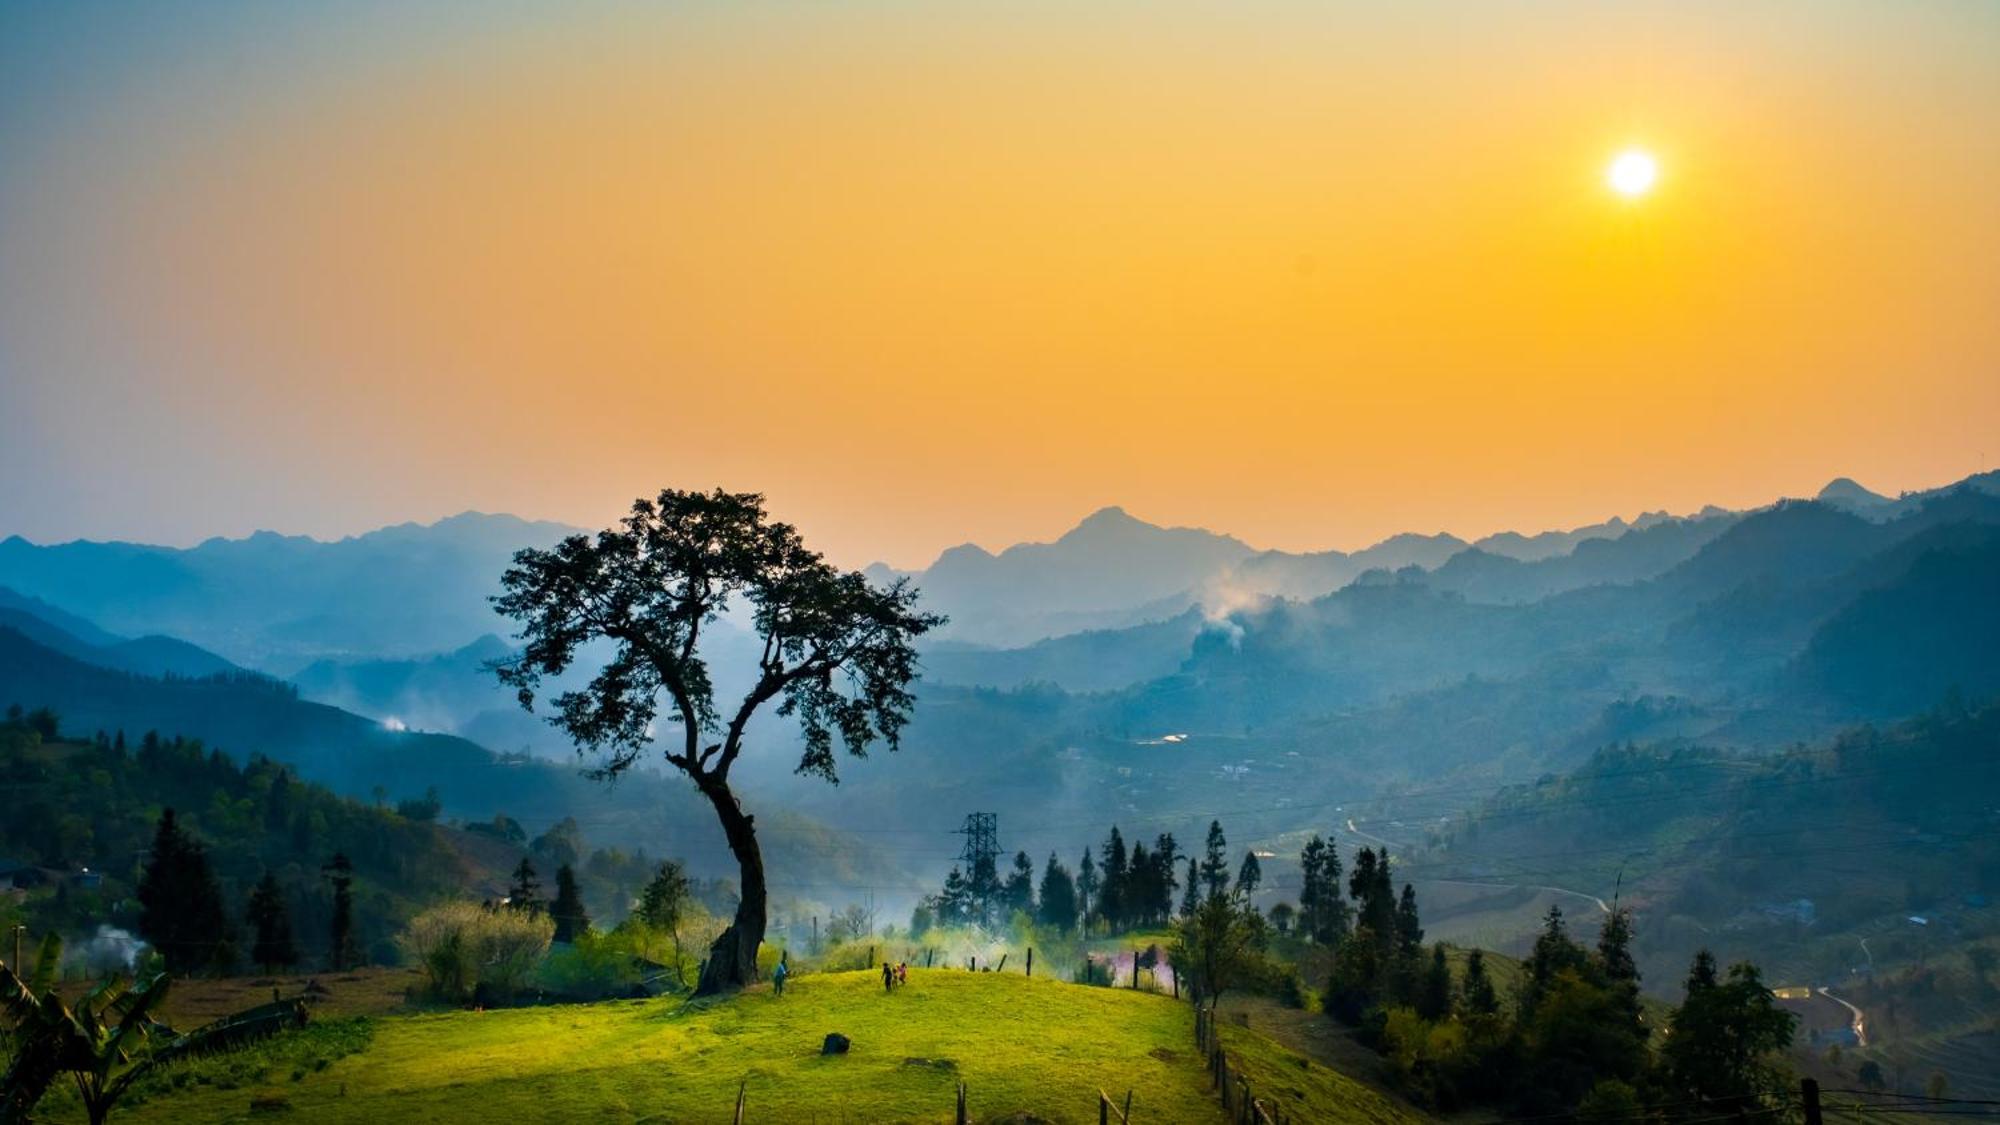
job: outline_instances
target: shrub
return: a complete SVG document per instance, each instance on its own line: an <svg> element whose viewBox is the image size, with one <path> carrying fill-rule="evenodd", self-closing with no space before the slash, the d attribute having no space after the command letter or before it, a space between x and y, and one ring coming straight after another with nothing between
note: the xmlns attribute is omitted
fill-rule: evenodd
<svg viewBox="0 0 2000 1125"><path fill-rule="evenodd" d="M551 943L554 926L549 918L515 910L490 910L471 903L453 902L434 907L414 916L398 942L425 973L430 994L446 1001L461 1002L479 990L504 999L517 992L546 954Z"/></svg>
<svg viewBox="0 0 2000 1125"><path fill-rule="evenodd" d="M640 979L629 942L617 934L586 932L569 945L551 949L537 972L537 979L544 988L567 997L582 999L597 999L628 994Z"/></svg>

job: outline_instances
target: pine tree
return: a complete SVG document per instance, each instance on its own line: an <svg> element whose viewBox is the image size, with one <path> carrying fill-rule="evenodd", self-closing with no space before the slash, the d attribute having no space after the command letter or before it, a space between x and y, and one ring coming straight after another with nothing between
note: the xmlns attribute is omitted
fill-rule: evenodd
<svg viewBox="0 0 2000 1125"><path fill-rule="evenodd" d="M1640 998L1640 974L1630 948L1632 936L1632 921L1630 911L1622 908L1614 908L1604 922L1597 943L1597 967L1622 1013L1622 1029L1642 1043L1648 1036L1648 1029L1644 1023Z"/></svg>
<svg viewBox="0 0 2000 1125"><path fill-rule="evenodd" d="M1412 885L1406 883L1401 894L1397 914L1398 954L1405 958L1414 958L1419 954L1424 932L1420 922L1415 894Z"/></svg>
<svg viewBox="0 0 2000 1125"><path fill-rule="evenodd" d="M1308 940L1316 940L1319 930L1319 921L1325 895L1324 868L1326 846L1322 837L1315 833L1304 846L1300 857L1301 885L1298 897L1298 917L1301 930Z"/></svg>
<svg viewBox="0 0 2000 1125"><path fill-rule="evenodd" d="M1180 915L1184 918L1191 917L1199 907L1201 899L1200 894L1201 883L1196 859L1190 855L1187 860L1187 873Z"/></svg>
<svg viewBox="0 0 2000 1125"><path fill-rule="evenodd" d="M291 922L284 894L274 874L267 871L253 889L246 906L245 920L253 928L254 936L251 960L268 973L297 962L298 954L293 940Z"/></svg>
<svg viewBox="0 0 2000 1125"><path fill-rule="evenodd" d="M532 915L539 915L543 906L539 894L539 884L536 870L527 856L523 856L512 876L513 882L509 890L507 904L513 909L526 912Z"/></svg>
<svg viewBox="0 0 2000 1125"><path fill-rule="evenodd" d="M345 853L336 853L322 871L332 886L333 899L330 927L329 961L335 971L345 970L354 959L352 886L353 880L353 866Z"/></svg>
<svg viewBox="0 0 2000 1125"><path fill-rule="evenodd" d="M162 954L168 972L182 976L211 966L228 936L221 893L201 844L180 830L173 809L167 808L159 820L151 853L137 890L141 906L139 933Z"/></svg>
<svg viewBox="0 0 2000 1125"><path fill-rule="evenodd" d="M1217 900L1226 896L1229 884L1229 869L1226 857L1226 840L1219 821L1212 820L1207 833L1205 844L1205 855L1199 870L1209 898Z"/></svg>
<svg viewBox="0 0 2000 1125"><path fill-rule="evenodd" d="M1335 946L1346 938L1351 928L1351 909L1342 891L1343 866L1337 843L1328 842L1322 860L1322 900L1315 940L1321 944Z"/></svg>
<svg viewBox="0 0 2000 1125"><path fill-rule="evenodd" d="M1394 893L1387 853L1364 847L1357 855L1355 867L1349 878L1350 893L1357 903L1356 929L1366 929L1376 944L1376 954L1379 961L1386 964L1392 961L1397 946L1399 933L1398 903Z"/></svg>
<svg viewBox="0 0 2000 1125"><path fill-rule="evenodd" d="M1545 918L1543 932L1538 936L1525 966L1526 972L1518 1000L1523 1023L1531 1019L1536 1008L1554 985L1559 974L1565 971L1580 971L1588 965L1588 956L1568 935L1563 913L1558 905L1552 904Z"/></svg>
<svg viewBox="0 0 2000 1125"><path fill-rule="evenodd" d="M1078 919L1085 924L1099 906L1098 895L1100 884L1091 850L1087 846L1081 858L1076 881Z"/></svg>
<svg viewBox="0 0 2000 1125"><path fill-rule="evenodd" d="M553 941L572 944L590 930L590 919L581 897L572 866L564 863L557 869L557 894L550 907L550 914L555 926Z"/></svg>
<svg viewBox="0 0 2000 1125"><path fill-rule="evenodd" d="M1236 889L1238 894L1247 900L1254 895L1261 881L1261 865L1254 851L1247 851L1237 874Z"/></svg>
<svg viewBox="0 0 2000 1125"><path fill-rule="evenodd" d="M1464 1011L1471 1015L1488 1016L1496 1014L1499 1008L1497 992L1484 964L1484 954L1482 950L1475 948L1469 951L1464 975L1461 985L1461 1003Z"/></svg>
<svg viewBox="0 0 2000 1125"><path fill-rule="evenodd" d="M1044 926L1066 935L1075 929L1079 911L1076 886L1070 874L1058 861L1055 853L1051 852L1041 880L1038 907L1038 921Z"/></svg>
<svg viewBox="0 0 2000 1125"><path fill-rule="evenodd" d="M1153 856L1156 874L1152 882L1148 913L1155 922L1167 922L1174 914L1174 895L1179 886L1178 876L1181 853L1176 839L1170 832L1157 836Z"/></svg>
<svg viewBox="0 0 2000 1125"><path fill-rule="evenodd" d="M1434 1021L1445 1019L1452 1013L1452 981L1446 951L1443 943L1432 946L1432 956L1416 992L1414 1007L1423 1018Z"/></svg>
<svg viewBox="0 0 2000 1125"><path fill-rule="evenodd" d="M1003 897L1009 914L1017 912L1034 915L1034 870L1032 862L1025 851L1019 851L1014 859L1013 870L1006 883Z"/></svg>
<svg viewBox="0 0 2000 1125"><path fill-rule="evenodd" d="M1129 927L1143 926L1147 921L1147 906L1150 896L1149 880L1152 873L1152 858L1141 842L1134 841L1128 861L1127 876L1122 897L1125 923Z"/></svg>
<svg viewBox="0 0 2000 1125"><path fill-rule="evenodd" d="M272 777L265 804L265 826L267 835L278 836L289 831L293 810L292 781L288 770L281 766Z"/></svg>
<svg viewBox="0 0 2000 1125"><path fill-rule="evenodd" d="M939 897L938 917L941 923L947 926L960 926L968 923L975 909L968 884L960 868L954 866L948 874Z"/></svg>
<svg viewBox="0 0 2000 1125"><path fill-rule="evenodd" d="M1111 829L1103 850L1104 859L1098 898L1098 913L1113 930L1123 928L1125 917L1125 894L1128 877L1128 856L1122 836L1115 824Z"/></svg>

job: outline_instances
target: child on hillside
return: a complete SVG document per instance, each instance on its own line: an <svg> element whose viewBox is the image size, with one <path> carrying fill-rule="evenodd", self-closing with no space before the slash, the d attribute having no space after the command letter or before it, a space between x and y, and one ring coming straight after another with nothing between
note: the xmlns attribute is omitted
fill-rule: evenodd
<svg viewBox="0 0 2000 1125"><path fill-rule="evenodd" d="M787 961L782 957L773 970L774 995L781 996L784 990L784 985L789 974Z"/></svg>

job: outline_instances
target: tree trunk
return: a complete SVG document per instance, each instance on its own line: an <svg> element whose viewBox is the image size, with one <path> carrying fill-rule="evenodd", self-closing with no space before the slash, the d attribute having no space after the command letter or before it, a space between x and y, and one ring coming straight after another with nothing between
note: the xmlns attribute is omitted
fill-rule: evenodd
<svg viewBox="0 0 2000 1125"><path fill-rule="evenodd" d="M713 943L695 995L712 995L740 989L758 979L756 954L766 932L767 904L764 868L751 816L743 812L725 780L711 779L696 782L715 808L740 870L740 901L732 922Z"/></svg>

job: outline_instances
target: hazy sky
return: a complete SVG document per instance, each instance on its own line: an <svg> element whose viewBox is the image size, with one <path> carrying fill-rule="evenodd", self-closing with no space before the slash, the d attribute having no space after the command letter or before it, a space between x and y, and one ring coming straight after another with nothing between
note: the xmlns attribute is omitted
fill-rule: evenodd
<svg viewBox="0 0 2000 1125"><path fill-rule="evenodd" d="M669 484L757 489L842 561L920 563L948 544L1045 538L1104 503L1281 547L1357 546L1397 530L1543 529L1648 509L1758 503L1848 473L1883 492L1933 485L1992 465L2000 435L2000 5L1990 0L1778 3L1062 3L1038 4L230 5L0 4L0 534L187 541L263 527L328 535L474 508L601 524L634 496ZM1661 183L1636 202L1605 190L1603 167L1631 144L1658 155Z"/></svg>

